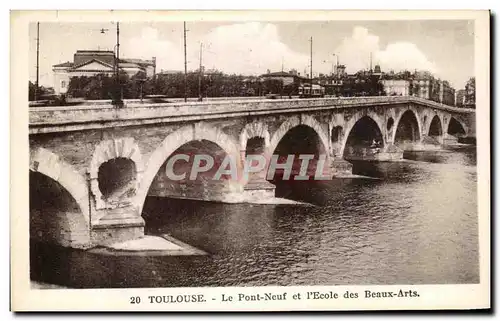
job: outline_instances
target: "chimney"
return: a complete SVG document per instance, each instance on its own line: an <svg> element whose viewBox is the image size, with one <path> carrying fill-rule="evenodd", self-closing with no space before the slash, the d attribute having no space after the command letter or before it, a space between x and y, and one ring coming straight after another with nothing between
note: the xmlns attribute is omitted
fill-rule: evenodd
<svg viewBox="0 0 500 321"><path fill-rule="evenodd" d="M153 65L153 78L156 74L156 57L152 57Z"/></svg>

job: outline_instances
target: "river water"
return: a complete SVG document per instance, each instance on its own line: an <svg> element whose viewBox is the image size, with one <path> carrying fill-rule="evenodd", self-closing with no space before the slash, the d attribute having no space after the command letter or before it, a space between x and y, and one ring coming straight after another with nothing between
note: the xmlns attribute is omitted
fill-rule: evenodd
<svg viewBox="0 0 500 321"><path fill-rule="evenodd" d="M306 202L312 205L266 205L228 204L149 197L144 210L147 234L168 234L182 241L205 251L210 255L175 257L106 255L36 244L31 245L31 275L33 280L75 287L142 287L221 286L383 284L420 284L479 283L476 172L476 148L465 148L459 150L409 155L403 162L354 164L355 172L371 178L355 178L318 182L298 182L294 184L279 184L277 191L279 196Z"/></svg>

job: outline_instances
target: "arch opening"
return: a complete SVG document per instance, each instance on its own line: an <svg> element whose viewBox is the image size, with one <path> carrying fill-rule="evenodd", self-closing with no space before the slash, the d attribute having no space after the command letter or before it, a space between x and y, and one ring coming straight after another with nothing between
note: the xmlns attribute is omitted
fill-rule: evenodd
<svg viewBox="0 0 500 321"><path fill-rule="evenodd" d="M443 127L441 124L441 120L436 114L432 119L430 124L429 127L429 131L423 141L426 144L437 145L441 144L443 135Z"/></svg>
<svg viewBox="0 0 500 321"><path fill-rule="evenodd" d="M293 163L291 167L291 171L290 180L293 180L295 176L299 175L302 163L299 155L312 155L312 157L308 164L305 175L311 177L315 175L316 167L321 155L327 155L327 148L323 143L318 133L310 126L301 124L290 129L281 139L278 143L273 153L273 157L277 157L277 164L285 164L289 158L293 157ZM284 170L278 169L271 181L275 182L283 179Z"/></svg>
<svg viewBox="0 0 500 321"><path fill-rule="evenodd" d="M245 152L245 156L250 155L261 155L264 153L265 149L265 141L263 137L259 137L257 136L249 139L247 141Z"/></svg>
<svg viewBox="0 0 500 321"><path fill-rule="evenodd" d="M431 122L429 129L429 133L428 135L432 137L441 136L442 134L442 128L441 121L438 116L434 116Z"/></svg>
<svg viewBox="0 0 500 321"><path fill-rule="evenodd" d="M170 206L192 207L192 201L225 201L230 193L237 190L240 186L239 181L233 180L233 176L229 174L216 175L219 168L228 169L235 164L224 166L224 160L234 159L239 155L230 155L219 145L209 140L193 140L183 144L166 157L149 187L142 211L142 216L145 221L145 233L157 233L159 227L165 227L168 220L177 217L180 213L172 213ZM205 166L206 170L199 171ZM254 145L251 141L250 146ZM214 161L209 160L206 158L210 158Z"/></svg>
<svg viewBox="0 0 500 321"><path fill-rule="evenodd" d="M320 154L325 153L326 149L321 140L317 132L312 128L306 125L298 125L289 130L281 139L276 148L274 154L284 155L293 154L313 154L318 157Z"/></svg>
<svg viewBox="0 0 500 321"><path fill-rule="evenodd" d="M82 247L88 244L89 240L89 234L88 225L80 208L77 202L74 198L60 183L49 177L38 172L29 171L29 198L30 218L29 222L30 240L34 242L76 247Z"/></svg>
<svg viewBox="0 0 500 321"><path fill-rule="evenodd" d="M396 130L395 137L394 141L396 145L407 143L416 142L420 140L420 136L419 127L418 121L413 111L408 110L403 113L401 117Z"/></svg>
<svg viewBox="0 0 500 321"><path fill-rule="evenodd" d="M376 154L380 149L384 147L384 143L382 133L376 122L368 116L364 116L355 123L348 136L343 155L345 159L355 158Z"/></svg>
<svg viewBox="0 0 500 321"><path fill-rule="evenodd" d="M457 121L454 117L451 117L448 127L447 133L450 135L457 137L465 136L466 132L464 128L461 124L461 123Z"/></svg>
<svg viewBox="0 0 500 321"><path fill-rule="evenodd" d="M260 155L264 155L265 151L265 139L262 137L257 136L250 138L247 142L245 152L245 162L247 159L247 157L251 156ZM265 181L266 170L261 171L249 173L248 181ZM248 163L247 166L252 167L257 167L259 164L258 160L254 159L249 161L249 165Z"/></svg>
<svg viewBox="0 0 500 321"><path fill-rule="evenodd" d="M225 192L230 192L233 178L229 170L235 168L236 164L229 161L236 161L236 155L229 155L218 145L210 140L194 140L182 145L169 155L158 171L149 188L148 195L149 196L205 200L219 200L225 196ZM227 170L223 173L218 169Z"/></svg>
<svg viewBox="0 0 500 321"><path fill-rule="evenodd" d="M440 119L437 115L433 117L429 127L429 131L425 142L427 143L436 145L440 143L443 132L442 131L442 124Z"/></svg>
<svg viewBox="0 0 500 321"><path fill-rule="evenodd" d="M136 166L134 162L127 158L118 157L109 160L99 165L97 181L98 179L98 186L103 198L108 201L117 200L124 196L129 196L135 192L136 181L137 177Z"/></svg>

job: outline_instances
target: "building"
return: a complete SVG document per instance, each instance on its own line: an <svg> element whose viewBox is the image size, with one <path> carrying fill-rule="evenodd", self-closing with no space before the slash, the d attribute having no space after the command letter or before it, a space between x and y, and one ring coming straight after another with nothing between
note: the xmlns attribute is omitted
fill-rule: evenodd
<svg viewBox="0 0 500 321"><path fill-rule="evenodd" d="M338 79L342 78L346 76L346 66L341 64L342 65L335 65L334 68L334 77Z"/></svg>
<svg viewBox="0 0 500 321"><path fill-rule="evenodd" d="M73 62L66 62L54 65L53 64L54 80L54 89L56 94L63 94L67 92L70 80L73 77L85 76L90 77L99 74L113 75L115 70L115 56L113 51L89 50L78 50L74 55ZM145 73L147 77L151 77L155 75L156 71L156 59L154 56L152 60L132 59L120 59L118 64L121 71L126 72L130 77L141 71Z"/></svg>
<svg viewBox="0 0 500 321"><path fill-rule="evenodd" d="M430 100L452 106L456 105L455 104L455 89L450 85L448 81L444 80L437 79L432 76L419 77L414 79L411 83L411 89L410 91L412 96L416 96L425 99Z"/></svg>
<svg viewBox="0 0 500 321"><path fill-rule="evenodd" d="M473 77L467 81L465 88L465 96L464 107L469 108L475 108L476 103L475 96L475 78Z"/></svg>
<svg viewBox="0 0 500 321"><path fill-rule="evenodd" d="M382 79L381 82L383 86L385 94L389 96L410 96L411 94L410 90L411 88L411 82L410 80L402 79Z"/></svg>
<svg viewBox="0 0 500 321"><path fill-rule="evenodd" d="M451 87L451 86L448 81L439 81L439 98L438 102L448 105L453 106L455 105L455 89Z"/></svg>
<svg viewBox="0 0 500 321"><path fill-rule="evenodd" d="M440 101L440 93L441 87L440 83L430 72L426 71L418 71L414 74L411 86L411 95L414 96L429 100L432 100L437 102Z"/></svg>
<svg viewBox="0 0 500 321"><path fill-rule="evenodd" d="M466 90L465 89L461 89L456 91L456 96L455 105L458 107L464 107L465 103Z"/></svg>
<svg viewBox="0 0 500 321"><path fill-rule="evenodd" d="M298 74L281 71L282 72L269 72L260 76L261 79L271 79L280 80L283 82L283 86L286 86L295 83L299 84L308 79L304 77L302 77Z"/></svg>

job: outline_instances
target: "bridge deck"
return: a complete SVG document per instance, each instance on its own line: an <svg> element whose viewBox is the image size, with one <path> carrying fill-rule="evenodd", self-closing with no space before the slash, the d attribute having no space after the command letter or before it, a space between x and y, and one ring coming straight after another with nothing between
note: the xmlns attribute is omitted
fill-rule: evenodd
<svg viewBox="0 0 500 321"><path fill-rule="evenodd" d="M29 121L30 133L44 132L43 128L62 126L67 130L89 129L103 127L126 126L136 124L145 124L161 122L189 121L227 117L239 117L243 116L318 110L379 106L384 107L390 107L397 104L413 103L427 107L463 114L474 113L474 109L457 108L415 97L397 96L378 96L374 97L351 97L308 99L251 99L208 101L203 102L147 103L133 102L120 109L116 109L111 104L105 105L100 104L71 106L41 107L29 107Z"/></svg>

